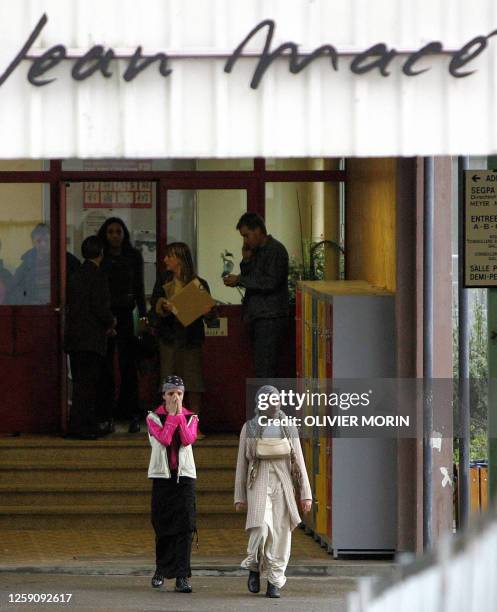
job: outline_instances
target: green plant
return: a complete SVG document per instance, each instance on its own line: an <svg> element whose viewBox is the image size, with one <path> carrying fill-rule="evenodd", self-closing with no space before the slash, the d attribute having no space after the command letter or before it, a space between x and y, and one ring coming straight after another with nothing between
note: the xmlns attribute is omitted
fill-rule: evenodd
<svg viewBox="0 0 497 612"><path fill-rule="evenodd" d="M325 251L326 245L320 244L324 236L320 236L319 240L313 240L304 236L303 228L302 213L298 190L296 191L296 199L298 211L300 238L300 262L295 255L291 255L289 259L288 285L289 290L290 302L295 302L296 285L299 280L324 280L325 258ZM312 226L312 206L311 208L311 228ZM312 260L313 266L311 266L311 254L313 251ZM317 244L319 247L315 248Z"/></svg>
<svg viewBox="0 0 497 612"><path fill-rule="evenodd" d="M290 256L289 261L288 285L290 297L290 302L295 302L296 285L299 280L320 280L324 279L324 266L325 262L324 255L324 248L319 248L314 255L314 277L311 270L310 259L311 249L321 241L312 241L308 239L301 239L302 254L303 260L299 262L294 255Z"/></svg>
<svg viewBox="0 0 497 612"><path fill-rule="evenodd" d="M469 357L470 361L469 368L470 416L470 456L471 460L487 459L487 428L488 394L487 328L486 309L486 290L475 290L472 304L469 349ZM458 321L457 302L454 306L453 335L453 375L456 382L458 378ZM459 457L458 449L455 449L455 462ZM455 393L457 401L457 389Z"/></svg>

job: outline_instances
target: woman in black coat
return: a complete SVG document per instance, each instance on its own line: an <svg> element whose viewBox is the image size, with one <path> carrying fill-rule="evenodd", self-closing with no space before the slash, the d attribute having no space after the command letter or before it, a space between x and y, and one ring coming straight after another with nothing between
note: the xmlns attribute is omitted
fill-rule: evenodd
<svg viewBox="0 0 497 612"><path fill-rule="evenodd" d="M138 392L138 379L136 363L136 342L134 330L133 312L136 306L141 319L146 320L146 306L144 286L144 263L141 253L131 245L129 232L125 224L120 218L112 217L104 222L97 234L104 246L104 256L101 266L102 271L107 274L111 298L111 309L117 321L116 329L117 335L109 341L106 357L106 365L100 386L99 401L102 421L107 421L111 430L114 414L115 383L114 378L114 354L117 347L119 357L120 381L116 413L130 419L129 433L135 433L139 431L140 410Z"/></svg>

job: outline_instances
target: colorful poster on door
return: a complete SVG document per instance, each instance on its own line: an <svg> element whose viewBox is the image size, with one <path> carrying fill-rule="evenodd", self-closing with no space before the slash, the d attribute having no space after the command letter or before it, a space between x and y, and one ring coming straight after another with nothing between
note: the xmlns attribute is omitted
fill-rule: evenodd
<svg viewBox="0 0 497 612"><path fill-rule="evenodd" d="M117 182L85 182L83 186L83 201L84 209L98 209L121 208L143 209L152 208L152 182L148 181L119 181Z"/></svg>

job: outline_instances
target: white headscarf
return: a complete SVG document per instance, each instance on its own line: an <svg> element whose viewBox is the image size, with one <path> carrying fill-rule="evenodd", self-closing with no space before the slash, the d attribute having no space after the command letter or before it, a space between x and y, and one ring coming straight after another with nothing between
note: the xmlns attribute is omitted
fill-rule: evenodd
<svg viewBox="0 0 497 612"><path fill-rule="evenodd" d="M261 414L266 414L266 411L261 411L259 407L259 400L262 394L268 397L273 394L279 395L279 391L276 387L269 385L264 385L257 390L255 398L255 406L254 417L247 422L247 437L281 438L285 437L285 432L281 425L270 424L264 426L260 425L258 420ZM269 415L268 413L269 418L276 418L280 419L286 416L284 412L278 407L275 413Z"/></svg>

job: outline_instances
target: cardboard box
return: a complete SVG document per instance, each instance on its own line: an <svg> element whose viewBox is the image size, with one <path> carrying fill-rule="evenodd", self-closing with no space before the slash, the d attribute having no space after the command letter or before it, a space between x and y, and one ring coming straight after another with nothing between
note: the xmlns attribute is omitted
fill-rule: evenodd
<svg viewBox="0 0 497 612"><path fill-rule="evenodd" d="M179 292L168 301L172 307L172 312L185 327L189 325L194 321L205 314L206 310L211 308L215 305L215 301L203 287L198 279L194 279L189 283Z"/></svg>

